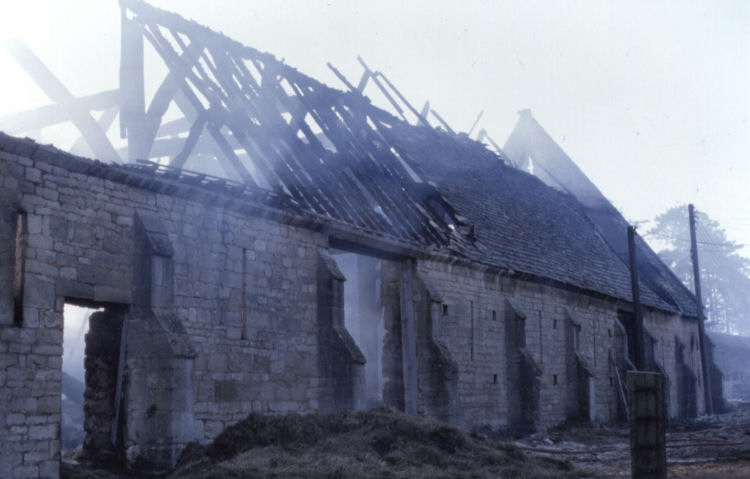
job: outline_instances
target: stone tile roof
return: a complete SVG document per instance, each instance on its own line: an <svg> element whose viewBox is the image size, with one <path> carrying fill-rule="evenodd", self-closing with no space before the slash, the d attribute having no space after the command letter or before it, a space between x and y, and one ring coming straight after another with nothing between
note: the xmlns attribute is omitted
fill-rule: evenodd
<svg viewBox="0 0 750 479"><path fill-rule="evenodd" d="M518 167L524 168L532 157L535 175L539 176L545 183L575 196L581 203L585 214L591 221L612 250L624 264L629 265L629 259L626 236L623 232L629 225L623 216L574 163L536 120L527 109L520 113L519 120L504 146L504 150ZM636 237L636 255L638 262L639 278L664 301L680 311L683 315L695 317L697 312L694 294L679 280L642 238Z"/></svg>
<svg viewBox="0 0 750 479"><path fill-rule="evenodd" d="M398 132L399 146L408 152L416 170L436 187L468 222L474 225L474 235L480 252L472 258L488 264L578 287L628 301L632 300L629 270L598 233L581 204L571 195L562 193L529 174L509 166L482 145L467 138L457 138L444 134L436 136L422 128L409 127ZM641 284L641 298L644 304L669 311L675 311L650 288ZM621 235L626 238L626 227Z"/></svg>
<svg viewBox="0 0 750 479"><path fill-rule="evenodd" d="M393 128L393 142L434 193L424 195L417 204L421 208L439 211L434 202L437 195L448 204L454 220L444 212L445 234L450 240L442 253L478 262L494 268L510 270L515 274L543 279L629 301L631 296L628 270L606 245L582 210L582 205L574 198L546 185L533 176L505 165L501 159L478 142L429 128L400 123ZM74 156L51 147L0 134L0 150L56 164L74 171L101 177L162 193L208 200L213 204L229 206L244 203L267 206L279 210L286 209L299 218L313 214L281 195L202 175L183 174L149 164L138 167L109 164ZM642 286L643 304L669 311L673 310L649 288ZM364 230L365 234L378 237L387 242L399 239L385 231ZM309 225L319 230L331 219L320 215L312 215ZM433 244L423 242L426 251L441 251ZM303 221L295 220L296 224L305 226ZM230 197L222 200L213 197Z"/></svg>

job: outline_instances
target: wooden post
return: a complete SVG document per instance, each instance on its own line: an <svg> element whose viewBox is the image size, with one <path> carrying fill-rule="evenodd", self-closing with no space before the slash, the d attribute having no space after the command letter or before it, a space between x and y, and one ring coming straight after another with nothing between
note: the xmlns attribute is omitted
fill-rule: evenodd
<svg viewBox="0 0 750 479"><path fill-rule="evenodd" d="M112 424L110 438L111 445L117 446L117 442L118 428L120 420L120 414L124 373L126 357L127 339L127 334L128 318L124 316L122 324L117 374L116 383L115 398L114 403L115 413Z"/></svg>
<svg viewBox="0 0 750 479"><path fill-rule="evenodd" d="M690 235L691 241L691 257L693 265L695 292L699 330L699 340L705 402L705 410L707 414L713 414L713 409L710 375L708 367L705 335L704 316L700 279L700 270L698 258L697 245L695 227L695 220L694 205L690 204L688 208L689 212Z"/></svg>
<svg viewBox="0 0 750 479"><path fill-rule="evenodd" d="M628 244L630 263L631 282L634 310L634 343L635 365L638 370L645 370L647 367L645 358L644 331L643 319L640 301L638 273L635 244L635 228L629 225L627 230L628 238Z"/></svg>
<svg viewBox="0 0 750 479"><path fill-rule="evenodd" d="M418 389L416 343L416 330L412 278L414 266L412 260L406 260L402 266L400 286L400 305L402 352L402 364L404 391L404 412L416 415L418 406Z"/></svg>
<svg viewBox="0 0 750 479"><path fill-rule="evenodd" d="M665 438L665 415L663 389L664 378L660 373L631 371L627 371L627 377L628 397L629 409L631 413L630 431L631 453L631 478L636 479L663 479L667 478Z"/></svg>
<svg viewBox="0 0 750 479"><path fill-rule="evenodd" d="M357 59L365 70L365 75L360 83L361 88L358 87L361 93L366 83L368 78L373 80L373 81L383 94L399 115L404 122L408 123L402 108L398 104L385 87L380 81L377 72L373 72L362 59L359 55Z"/></svg>
<svg viewBox="0 0 750 479"><path fill-rule="evenodd" d="M451 128L443 118L433 109L429 111L435 116L445 129L452 135L456 135L455 131Z"/></svg>
<svg viewBox="0 0 750 479"><path fill-rule="evenodd" d="M148 149L144 153L142 145L144 141L142 134L144 133L142 124L145 114L144 45L143 34L140 25L136 22L128 18L127 9L123 6L121 10L121 49L119 79L120 91L119 107L120 134L121 138L128 138L129 147L129 161L133 162L137 159L148 159Z"/></svg>
<svg viewBox="0 0 750 479"><path fill-rule="evenodd" d="M471 127L468 132L467 135L470 136L479 122L482 116L483 116L484 110L481 110Z"/></svg>
<svg viewBox="0 0 750 479"><path fill-rule="evenodd" d="M419 124L426 126L431 127L427 119L427 115L429 114L430 109L430 105L429 101L426 101L421 111L420 116L422 123Z"/></svg>

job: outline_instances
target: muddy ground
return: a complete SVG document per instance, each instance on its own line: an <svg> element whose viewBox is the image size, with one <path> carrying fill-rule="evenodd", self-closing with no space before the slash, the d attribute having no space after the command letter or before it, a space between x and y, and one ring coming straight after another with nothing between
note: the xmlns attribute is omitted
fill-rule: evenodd
<svg viewBox="0 0 750 479"><path fill-rule="evenodd" d="M726 414L669 424L666 437L668 476L672 478L696 478L719 479L750 478L750 407L735 407ZM625 427L602 427L588 426L559 428L550 431L545 435L539 435L516 442L517 447L527 453L549 458L566 459L579 470L594 477L630 478L629 430Z"/></svg>
<svg viewBox="0 0 750 479"><path fill-rule="evenodd" d="M501 442L481 435L467 433L433 421L403 414L389 408L378 408L365 412L354 412L332 415L280 416L272 417L253 415L228 429L209 445L189 447L175 470L163 477L169 479L246 478L515 478L630 477L629 439L627 428L587 426L562 427L515 442ZM750 478L750 409L739 408L727 414L671 425L667 435L669 478ZM63 468L63 478L92 478L138 477L133 471L109 471L67 463Z"/></svg>

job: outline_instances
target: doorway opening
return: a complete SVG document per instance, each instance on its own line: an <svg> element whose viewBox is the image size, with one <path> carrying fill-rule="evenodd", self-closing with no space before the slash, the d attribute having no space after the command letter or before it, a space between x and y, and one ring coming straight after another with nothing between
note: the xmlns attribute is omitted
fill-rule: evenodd
<svg viewBox="0 0 750 479"><path fill-rule="evenodd" d="M61 450L63 457L78 457L83 455L106 463L119 456L116 452L118 444L116 420L119 399L116 392L122 388L123 365L121 359L122 330L125 307L119 305L99 304L89 301L66 298L63 311L63 339L61 409Z"/></svg>
<svg viewBox="0 0 750 479"><path fill-rule="evenodd" d="M363 407L367 409L383 404L383 339L385 331L383 319L382 283L381 275L383 263L380 259L355 253L333 250L332 254L338 266L346 278L344 285L344 309L345 327L365 357L365 386Z"/></svg>
<svg viewBox="0 0 750 479"><path fill-rule="evenodd" d="M89 326L89 317L96 309L65 303L63 313L63 346L62 369L61 414L61 449L63 455L81 449L84 439L84 406L85 372L84 362L85 354L85 339Z"/></svg>

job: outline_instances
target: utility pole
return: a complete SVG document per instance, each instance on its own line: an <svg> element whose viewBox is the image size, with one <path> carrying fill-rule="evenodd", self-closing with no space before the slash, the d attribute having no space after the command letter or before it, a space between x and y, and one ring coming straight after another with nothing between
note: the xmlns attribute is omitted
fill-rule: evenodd
<svg viewBox="0 0 750 479"><path fill-rule="evenodd" d="M640 297L635 237L635 228L629 225L627 230L632 292L634 311L634 346L636 371L627 371L628 407L630 413L631 475L632 479L667 479L666 457L664 384L665 378L658 372L647 372L646 347L643 319Z"/></svg>
<svg viewBox="0 0 750 479"><path fill-rule="evenodd" d="M631 282L632 293L634 309L634 341L635 365L638 370L642 371L646 369L646 363L644 343L644 330L643 319L640 300L639 287L638 271L636 259L635 236L635 228L629 225L627 230L628 238L628 244L630 264Z"/></svg>
<svg viewBox="0 0 750 479"><path fill-rule="evenodd" d="M704 317L700 279L700 275L695 226L695 219L694 204L688 204L691 245L691 259L692 259L697 309L697 315L699 327L699 343L700 349L706 414L713 414L713 409L711 389L711 383L707 358Z"/></svg>

